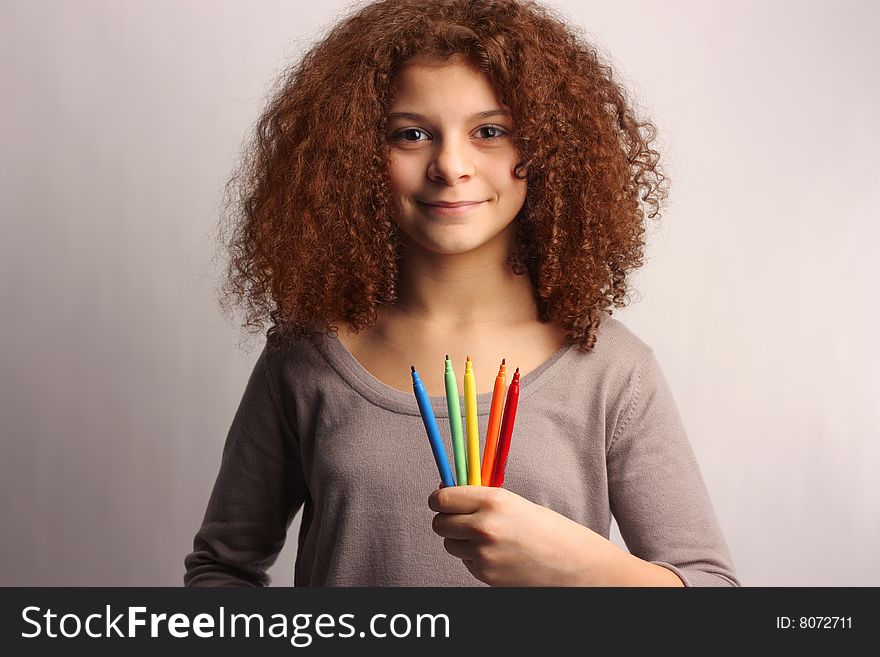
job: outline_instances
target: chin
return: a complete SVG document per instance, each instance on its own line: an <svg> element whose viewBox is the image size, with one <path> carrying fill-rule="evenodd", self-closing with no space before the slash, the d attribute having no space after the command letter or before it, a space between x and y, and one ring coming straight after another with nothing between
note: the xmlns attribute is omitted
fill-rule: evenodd
<svg viewBox="0 0 880 657"><path fill-rule="evenodd" d="M457 242L453 243L447 242L443 243L431 242L421 243L422 247L433 252L445 255L461 255L475 250L482 246L482 243L465 243Z"/></svg>
<svg viewBox="0 0 880 657"><path fill-rule="evenodd" d="M484 242L469 240L433 240L422 237L415 240L411 238L406 240L409 244L409 248L415 248L423 251L445 255L461 255L475 250L482 246Z"/></svg>
<svg viewBox="0 0 880 657"><path fill-rule="evenodd" d="M461 255L491 246L500 247L500 241L506 242L512 239L510 231L514 222L498 230L494 226L491 231L486 231L487 226L480 226L478 222L467 222L455 225L437 226L399 225L405 241L412 247L429 252L447 255Z"/></svg>

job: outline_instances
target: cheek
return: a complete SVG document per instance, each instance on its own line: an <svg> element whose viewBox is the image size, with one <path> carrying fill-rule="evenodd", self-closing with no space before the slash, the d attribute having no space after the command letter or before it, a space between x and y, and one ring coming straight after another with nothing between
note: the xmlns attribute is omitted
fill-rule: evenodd
<svg viewBox="0 0 880 657"><path fill-rule="evenodd" d="M408 188L412 185L407 184L406 170L398 158L389 157L387 165L388 177L391 188L392 196L392 207L390 208L393 221L399 225L402 216L405 216L404 206L405 204L404 198L410 195Z"/></svg>
<svg viewBox="0 0 880 657"><path fill-rule="evenodd" d="M499 184L510 197L520 203L525 199L527 191L527 180L516 178L513 174L513 164L504 170L503 173L499 171L499 177L498 175Z"/></svg>
<svg viewBox="0 0 880 657"><path fill-rule="evenodd" d="M510 157L498 162L492 167L491 172L492 179L499 188L503 189L509 193L520 194L524 195L527 182L524 180L519 179L514 176L514 168L522 159L518 157Z"/></svg>
<svg viewBox="0 0 880 657"><path fill-rule="evenodd" d="M389 177L393 192L398 195L406 193L414 185L415 169L414 162L410 159L398 156L390 156L388 162L388 167Z"/></svg>
<svg viewBox="0 0 880 657"><path fill-rule="evenodd" d="M393 191L396 193L400 185L400 165L396 158L392 157L389 157L387 164L388 177Z"/></svg>

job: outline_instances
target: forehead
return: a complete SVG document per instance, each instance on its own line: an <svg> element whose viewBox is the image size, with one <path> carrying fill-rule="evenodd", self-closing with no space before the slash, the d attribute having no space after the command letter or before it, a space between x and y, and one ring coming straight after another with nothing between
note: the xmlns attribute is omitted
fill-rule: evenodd
<svg viewBox="0 0 880 657"><path fill-rule="evenodd" d="M458 108L466 110L478 105L483 109L493 106L504 107L496 89L487 75L460 57L444 60L427 57L417 57L408 61L397 74L395 81L395 92L391 107L392 110L403 109L422 112L431 108L444 109Z"/></svg>

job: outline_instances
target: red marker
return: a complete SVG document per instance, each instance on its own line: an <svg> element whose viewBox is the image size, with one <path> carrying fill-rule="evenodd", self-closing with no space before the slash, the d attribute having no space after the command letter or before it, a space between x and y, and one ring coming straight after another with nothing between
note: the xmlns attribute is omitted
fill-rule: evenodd
<svg viewBox="0 0 880 657"><path fill-rule="evenodd" d="M519 369L517 368L509 387L499 437L494 467L492 472L491 487L502 487L504 480L504 475L515 419L520 388L520 378Z"/></svg>

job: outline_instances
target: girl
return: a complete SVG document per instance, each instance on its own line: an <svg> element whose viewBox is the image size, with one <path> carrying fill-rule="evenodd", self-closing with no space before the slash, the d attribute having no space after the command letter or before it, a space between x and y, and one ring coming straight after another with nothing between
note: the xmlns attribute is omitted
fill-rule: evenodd
<svg viewBox="0 0 880 657"><path fill-rule="evenodd" d="M628 585L738 585L731 560L668 386L651 349L610 315L625 304L629 273L642 264L644 216L656 217L665 194L650 123L637 121L622 89L591 47L545 7L515 0L380 0L344 19L293 68L258 123L257 140L238 177L240 194L226 239L232 254L225 302L247 306L246 327L261 331L268 319L267 338L227 437L220 471L183 577L187 586L263 585L296 513L302 511L294 584L315 586ZM411 364L421 372L449 455L452 451L443 373L446 355L462 369L467 355L475 365L480 434L485 437L495 375L502 358L521 372L521 395L503 488L463 485L431 490L438 477L412 388ZM613 514L629 552L607 540Z"/></svg>

